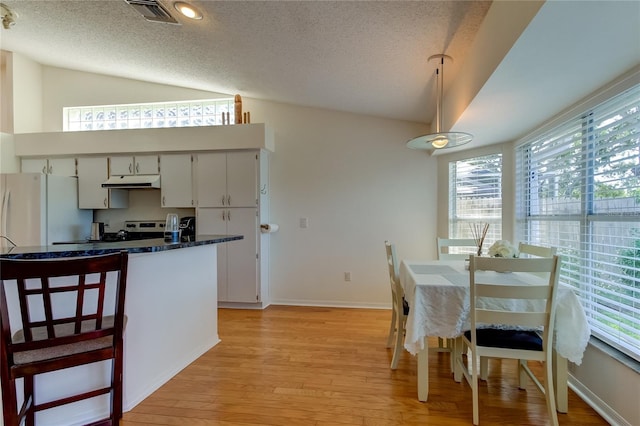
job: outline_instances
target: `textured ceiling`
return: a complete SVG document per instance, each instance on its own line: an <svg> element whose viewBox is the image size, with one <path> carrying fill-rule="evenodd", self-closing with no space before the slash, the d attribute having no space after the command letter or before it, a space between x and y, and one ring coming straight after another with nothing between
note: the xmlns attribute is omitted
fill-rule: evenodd
<svg viewBox="0 0 640 426"><path fill-rule="evenodd" d="M174 25L148 22L123 0L84 1L70 0L3 0L19 17L11 30L2 30L0 44L2 49L19 53L42 64L228 94L238 93L248 97L428 123L435 114L434 65L426 60L432 54L445 53L455 58L445 69L445 91L455 77L491 3L486 1L192 1L204 14L202 21L191 21L178 15L168 0L161 0L182 25Z"/></svg>

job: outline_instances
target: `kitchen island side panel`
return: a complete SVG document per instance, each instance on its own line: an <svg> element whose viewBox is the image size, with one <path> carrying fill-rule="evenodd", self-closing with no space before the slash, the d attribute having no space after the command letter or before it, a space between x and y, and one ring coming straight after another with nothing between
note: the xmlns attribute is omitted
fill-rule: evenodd
<svg viewBox="0 0 640 426"><path fill-rule="evenodd" d="M219 342L217 318L217 244L157 253L131 254L129 267L126 309L128 320L124 343L124 396L123 407L125 411L130 410L184 368Z"/></svg>
<svg viewBox="0 0 640 426"><path fill-rule="evenodd" d="M124 333L123 411L129 411L183 369L219 342L217 315L217 244L208 244L153 252L129 253L125 306L126 326ZM38 401L45 401L92 389L106 385L110 379L110 367L106 361L39 375L36 379ZM36 413L36 424L41 426L62 425L70 426L86 424L108 416L108 394L99 397ZM21 404L21 389L17 396Z"/></svg>

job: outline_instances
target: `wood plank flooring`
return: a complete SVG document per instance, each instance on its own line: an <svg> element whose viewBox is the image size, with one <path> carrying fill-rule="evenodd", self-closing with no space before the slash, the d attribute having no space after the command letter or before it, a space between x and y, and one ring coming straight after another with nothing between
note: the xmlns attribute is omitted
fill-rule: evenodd
<svg viewBox="0 0 640 426"><path fill-rule="evenodd" d="M449 372L449 353L430 353L430 400L424 404L417 400L416 375L416 358L404 351L397 370L390 370L391 350L385 347L391 313L387 310L271 306L262 311L219 309L219 334L222 341L124 416L120 426L165 425L364 425L371 426L394 425L470 425L472 420L471 391L467 384L454 382ZM549 425L544 398L531 383L526 390L518 390L514 361L490 360L488 381L480 383L480 425ZM606 425L605 420L569 390L569 414L558 414L560 425Z"/></svg>

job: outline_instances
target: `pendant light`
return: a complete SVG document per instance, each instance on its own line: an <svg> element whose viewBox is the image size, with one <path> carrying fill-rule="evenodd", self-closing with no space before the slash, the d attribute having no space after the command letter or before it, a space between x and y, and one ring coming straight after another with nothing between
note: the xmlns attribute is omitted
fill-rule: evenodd
<svg viewBox="0 0 640 426"><path fill-rule="evenodd" d="M444 80L444 64L445 60L453 60L450 56L442 54L430 56L428 61L437 60L439 65L436 71L437 94L436 117L436 133L419 136L412 139L407 142L407 147L413 149L428 149L426 150L449 148L457 147L466 144L472 140L472 135L467 133L457 132L441 132L442 120L442 104Z"/></svg>

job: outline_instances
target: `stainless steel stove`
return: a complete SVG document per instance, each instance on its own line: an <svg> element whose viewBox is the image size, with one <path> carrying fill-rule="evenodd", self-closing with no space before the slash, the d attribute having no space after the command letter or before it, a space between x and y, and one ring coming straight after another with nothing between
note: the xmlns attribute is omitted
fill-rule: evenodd
<svg viewBox="0 0 640 426"><path fill-rule="evenodd" d="M106 242L113 241L128 241L149 239L160 238L164 237L165 220L151 220L149 221L124 221L124 228L115 233L105 233L102 240Z"/></svg>

